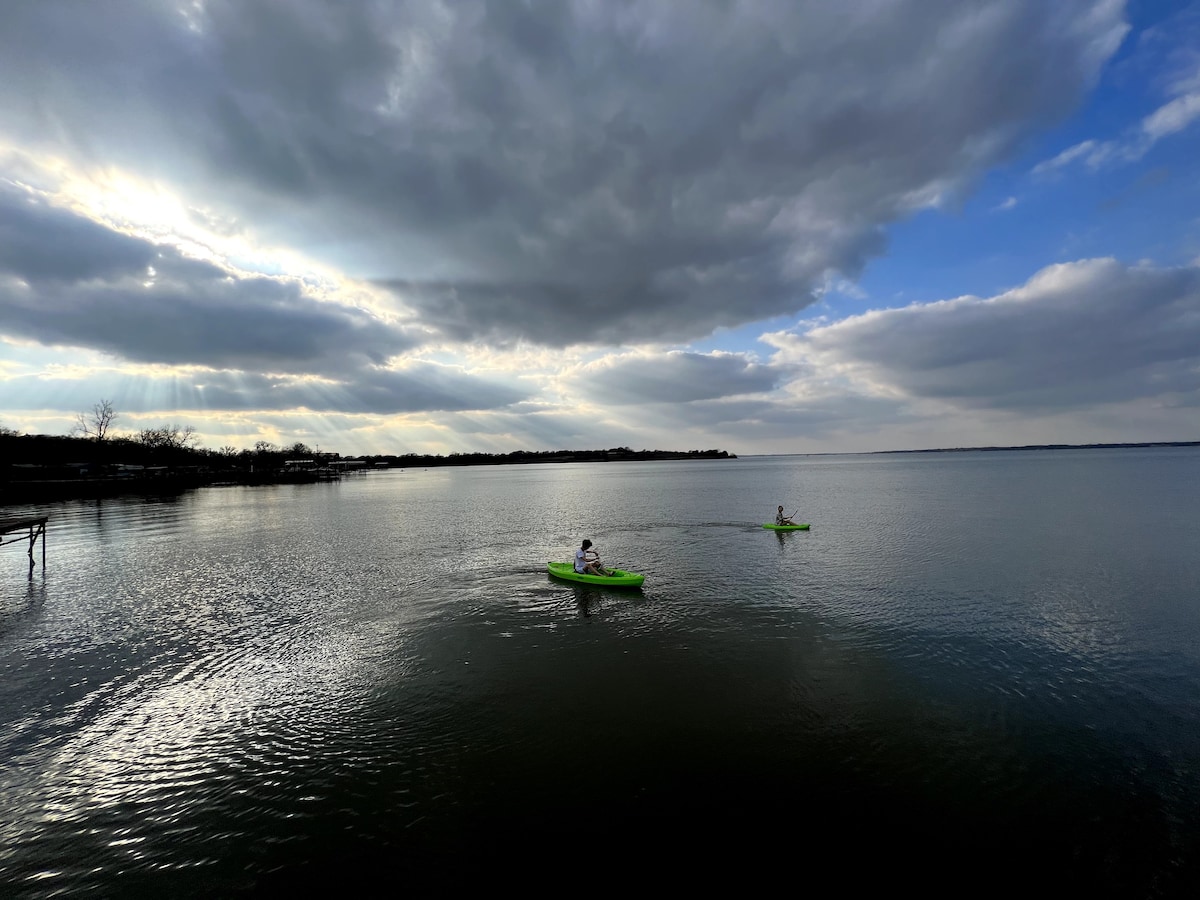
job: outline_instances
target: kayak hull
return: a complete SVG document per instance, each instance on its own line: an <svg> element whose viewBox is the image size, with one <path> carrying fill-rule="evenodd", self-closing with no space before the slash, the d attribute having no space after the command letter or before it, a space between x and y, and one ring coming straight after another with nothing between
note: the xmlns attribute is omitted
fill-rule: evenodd
<svg viewBox="0 0 1200 900"><path fill-rule="evenodd" d="M810 530L810 523L803 523L791 525L779 525L772 523L763 523L762 528L778 531L787 531Z"/></svg>
<svg viewBox="0 0 1200 900"><path fill-rule="evenodd" d="M576 572L572 563L568 562L551 562L547 563L548 571L550 575L564 579L583 583L601 585L608 587L626 587L633 588L640 587L644 581L644 576L640 574L618 569L610 569L614 574L610 576L602 576Z"/></svg>

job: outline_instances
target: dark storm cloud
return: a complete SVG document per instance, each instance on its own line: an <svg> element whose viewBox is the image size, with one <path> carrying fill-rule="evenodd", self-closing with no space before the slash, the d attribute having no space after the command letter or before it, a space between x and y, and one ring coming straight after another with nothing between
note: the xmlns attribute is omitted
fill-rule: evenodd
<svg viewBox="0 0 1200 900"><path fill-rule="evenodd" d="M744 260L717 273L689 271L666 272L648 284L614 278L602 285L509 283L501 285L472 282L387 282L387 286L420 310L422 322L459 341L482 340L503 344L519 338L550 345L605 343L619 345L686 340L696 336L696 320L682 313L684 305L710 311L705 331L721 326L732 327L745 321L746 307L736 302L722 303L729 295L785 304L787 291L777 281L754 270L754 265Z"/></svg>
<svg viewBox="0 0 1200 900"><path fill-rule="evenodd" d="M69 283L116 277L139 271L143 274L156 258L156 247L143 240L127 236L99 226L93 221L56 209L16 191L0 189L0 273L7 273L30 283Z"/></svg>
<svg viewBox="0 0 1200 900"><path fill-rule="evenodd" d="M803 308L830 271L853 276L883 247L883 227L939 196L958 196L1032 132L1071 109L1124 34L1120 4L1101 0L899 0L889 3L567 3L276 3L224 0L184 5L130 0L100 4L7 3L0 14L0 120L10 141L161 177L275 241L283 241L391 287L450 337L566 344L600 339L628 343L685 338Z"/></svg>
<svg viewBox="0 0 1200 900"><path fill-rule="evenodd" d="M887 384L916 397L950 401L965 408L1049 411L1144 399L1179 406L1195 402L1200 388L1200 271L1196 266L1170 269L1124 265L1110 258L1048 267L1020 288L990 299L968 298L870 313L815 330L796 339L796 348L810 361L854 373L862 381Z"/></svg>
<svg viewBox="0 0 1200 900"><path fill-rule="evenodd" d="M403 332L360 310L315 300L295 281L252 276L236 277L218 266L184 257L177 250L119 234L74 214L26 199L16 191L0 191L0 332L44 344L92 348L132 361L274 371L343 372L365 365L378 364L414 344Z"/></svg>
<svg viewBox="0 0 1200 900"><path fill-rule="evenodd" d="M681 403L769 391L774 388L783 375L779 370L751 362L739 356L728 354L709 355L686 352L672 352L661 356L649 357L622 357L585 367L576 380L578 393L603 404Z"/></svg>

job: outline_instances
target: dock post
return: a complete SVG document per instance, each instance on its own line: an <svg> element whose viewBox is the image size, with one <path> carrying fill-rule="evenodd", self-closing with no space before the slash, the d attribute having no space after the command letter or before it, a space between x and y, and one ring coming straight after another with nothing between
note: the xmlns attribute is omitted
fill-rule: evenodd
<svg viewBox="0 0 1200 900"><path fill-rule="evenodd" d="M30 527L28 555L29 559L30 578L32 576L35 565L34 554L34 550L39 536L41 537L42 549L42 569L45 570L45 521L42 521Z"/></svg>
<svg viewBox="0 0 1200 900"><path fill-rule="evenodd" d="M32 578L35 565L34 551L39 537L42 543L41 556L43 573L46 566L46 525L49 517L40 517L0 519L0 545L14 543L22 538L16 537L10 540L4 540L5 536L11 533L28 529L28 544L27 553L29 560L29 577Z"/></svg>

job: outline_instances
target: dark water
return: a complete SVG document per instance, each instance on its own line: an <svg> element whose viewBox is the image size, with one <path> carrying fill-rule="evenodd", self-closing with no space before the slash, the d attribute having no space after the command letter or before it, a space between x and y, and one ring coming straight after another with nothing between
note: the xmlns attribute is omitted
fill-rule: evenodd
<svg viewBox="0 0 1200 900"><path fill-rule="evenodd" d="M205 489L170 500L96 500L37 508L51 515L47 567L29 579L20 547L0 549L0 895L98 895L203 896L352 889L423 894L458 886L529 887L576 892L597 888L901 889L968 897L1003 889L1129 897L1196 896L1200 873L1200 451L1187 448L828 457L422 470L365 474L328 485ZM568 558L583 536L593 539L607 562L647 575L641 593L588 588L550 580L544 562ZM779 535L760 528L781 502L814 528Z"/></svg>

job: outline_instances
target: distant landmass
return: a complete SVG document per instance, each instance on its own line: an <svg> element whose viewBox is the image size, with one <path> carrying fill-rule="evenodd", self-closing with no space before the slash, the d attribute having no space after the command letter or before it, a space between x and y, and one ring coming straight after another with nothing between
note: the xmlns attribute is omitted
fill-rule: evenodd
<svg viewBox="0 0 1200 900"><path fill-rule="evenodd" d="M507 453L452 453L447 456L415 454L364 456L364 460L374 466L384 465L391 467L492 465L505 464L640 461L703 459L735 459L736 455L718 449L678 451L656 450L633 450L627 447L590 450L518 451Z"/></svg>
<svg viewBox="0 0 1200 900"><path fill-rule="evenodd" d="M1005 446L992 446L949 448L939 448L912 450L897 450L873 451L878 454L919 453L975 452L1074 449L1110 449L1200 446L1200 441L1175 441L1169 442L1105 443L1077 444L1052 444Z"/></svg>
<svg viewBox="0 0 1200 900"><path fill-rule="evenodd" d="M346 475L386 469L545 463L645 461L705 459L735 459L736 455L723 450L634 450L628 447L588 450L521 451L506 453L394 454L344 458L339 453L315 451L300 442L284 449L263 442L253 451L211 450L178 444L163 446L126 438L97 441L78 437L8 434L0 434L0 506L72 498L110 496L120 494L170 494L198 487L216 485L255 485L336 480Z"/></svg>

